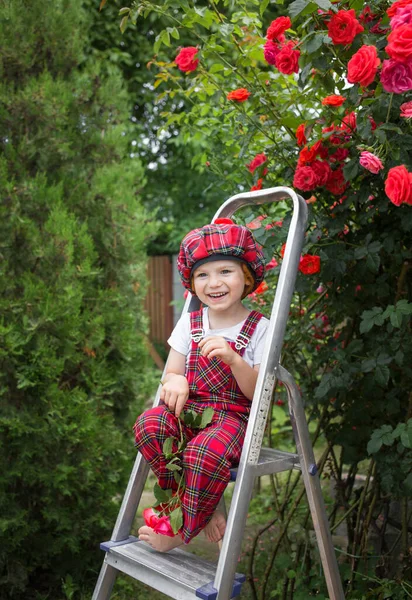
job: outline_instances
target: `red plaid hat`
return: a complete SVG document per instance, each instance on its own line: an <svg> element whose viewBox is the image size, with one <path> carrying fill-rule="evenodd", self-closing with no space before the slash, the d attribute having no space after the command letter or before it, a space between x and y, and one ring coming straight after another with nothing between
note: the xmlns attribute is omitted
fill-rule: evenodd
<svg viewBox="0 0 412 600"><path fill-rule="evenodd" d="M264 279L265 271L265 265L263 253L254 238L251 232L247 227L234 224L230 219L217 219L215 223L206 225L202 228L194 229L185 236L181 244L177 261L177 265L183 284L187 289L191 290L191 276L194 270L206 262L227 259L236 260L247 265L253 275L255 284L253 290L257 288Z"/></svg>

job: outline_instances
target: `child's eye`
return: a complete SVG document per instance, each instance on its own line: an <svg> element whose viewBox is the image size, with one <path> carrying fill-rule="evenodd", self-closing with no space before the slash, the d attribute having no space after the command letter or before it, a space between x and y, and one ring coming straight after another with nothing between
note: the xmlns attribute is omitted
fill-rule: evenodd
<svg viewBox="0 0 412 600"><path fill-rule="evenodd" d="M206 273L202 272L201 272L197 274L196 273L196 278L202 278L206 276Z"/></svg>
<svg viewBox="0 0 412 600"><path fill-rule="evenodd" d="M231 272L231 270L229 269L224 269L220 272L223 274L230 274Z"/></svg>

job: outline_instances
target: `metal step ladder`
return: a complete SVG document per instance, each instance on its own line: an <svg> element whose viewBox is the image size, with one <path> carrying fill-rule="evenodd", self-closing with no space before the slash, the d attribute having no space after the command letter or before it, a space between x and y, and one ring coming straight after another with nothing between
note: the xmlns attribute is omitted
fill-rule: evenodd
<svg viewBox="0 0 412 600"><path fill-rule="evenodd" d="M217 566L178 548L166 553L159 553L130 534L149 469L142 456L138 454L110 541L100 544L106 554L94 592L92 600L108 600L118 572L122 572L177 600L189 600L199 598L206 600L228 600L239 595L245 577L236 572L248 510L256 477L294 469L301 469L310 508L330 600L344 600L344 595L329 527L303 405L297 385L292 377L279 363L281 350L307 223L307 206L305 200L291 189L284 187L274 187L269 189L237 194L226 201L217 212L214 218L231 217L237 209L249 205L258 205L287 200L293 202L293 213L267 334L265 350L259 372L239 466L233 473L236 482L228 516L225 534ZM281 381L287 390L290 416L297 448L296 454L261 447L267 418L276 380ZM199 306L197 299L189 294L183 312L196 310ZM159 404L160 387L153 406Z"/></svg>

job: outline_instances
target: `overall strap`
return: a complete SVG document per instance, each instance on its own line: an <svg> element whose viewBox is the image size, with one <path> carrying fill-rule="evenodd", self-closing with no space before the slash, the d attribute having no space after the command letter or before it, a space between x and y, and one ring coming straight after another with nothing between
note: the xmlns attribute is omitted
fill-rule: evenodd
<svg viewBox="0 0 412 600"><path fill-rule="evenodd" d="M199 309L201 310L194 311L190 313L190 327L191 331L190 336L193 342L197 343L204 337L205 333L203 326L203 309Z"/></svg>
<svg viewBox="0 0 412 600"><path fill-rule="evenodd" d="M252 336L255 331L258 324L263 315L257 311L252 311L247 318L243 326L236 339L235 344L235 349L241 351L239 355L243 355L244 352L249 343Z"/></svg>

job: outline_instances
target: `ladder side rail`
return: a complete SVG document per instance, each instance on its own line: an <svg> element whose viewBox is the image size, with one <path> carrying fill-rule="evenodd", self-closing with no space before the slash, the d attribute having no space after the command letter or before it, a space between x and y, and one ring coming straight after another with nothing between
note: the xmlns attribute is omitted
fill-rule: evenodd
<svg viewBox="0 0 412 600"><path fill-rule="evenodd" d="M109 565L104 561L102 565L96 585L92 596L92 600L109 600L111 595L112 589L116 579L118 572L115 568Z"/></svg>
<svg viewBox="0 0 412 600"><path fill-rule="evenodd" d="M287 390L290 416L297 446L297 452L300 458L302 469L302 474L312 518L329 595L332 600L344 600L344 594L337 561L331 535L319 477L317 471L315 458L303 405L299 389L291 374L286 369L279 365L276 371L277 378L283 382Z"/></svg>
<svg viewBox="0 0 412 600"><path fill-rule="evenodd" d="M218 212L227 216L233 214L232 208L254 203L262 203L282 200L288 197L293 201L294 210L288 234L285 252L280 273L267 334L263 358L259 372L240 461L225 534L216 574L214 587L219 590L217 600L228 600L241 547L242 540L239 531L243 533L255 475L254 470L258 461L267 417L275 381L275 369L279 363L281 349L295 283L307 222L307 205L303 198L295 193L292 189L281 187L237 196L227 201Z"/></svg>

